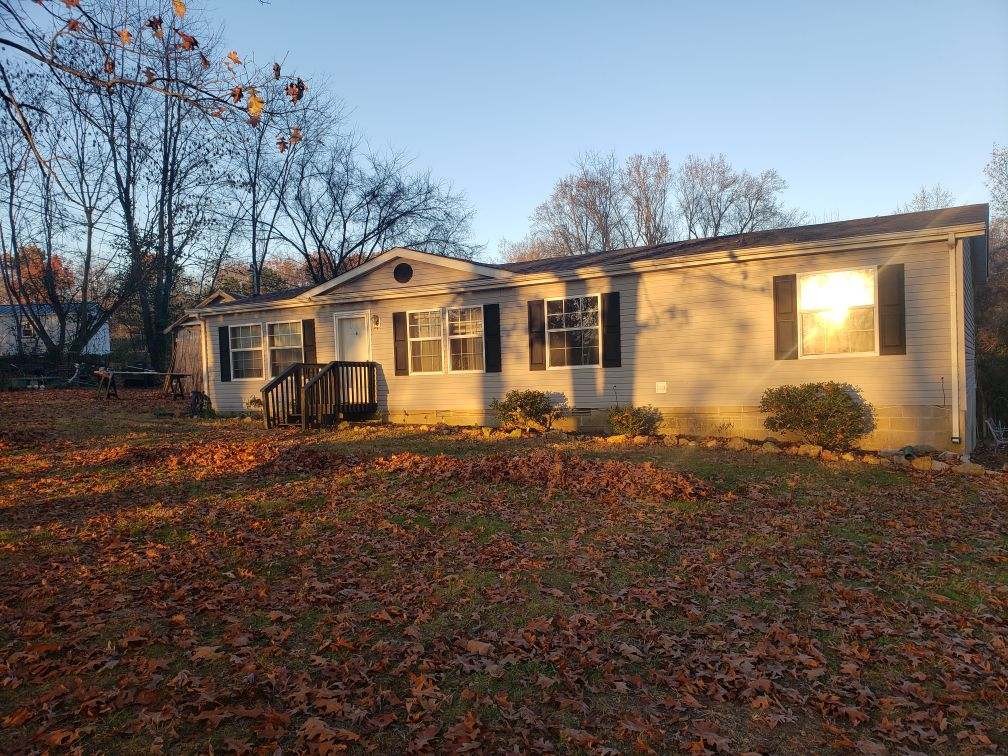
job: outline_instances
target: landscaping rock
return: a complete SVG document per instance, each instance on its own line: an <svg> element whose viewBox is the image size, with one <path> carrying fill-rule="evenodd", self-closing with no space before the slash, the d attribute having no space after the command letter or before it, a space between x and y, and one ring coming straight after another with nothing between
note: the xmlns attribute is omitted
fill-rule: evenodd
<svg viewBox="0 0 1008 756"><path fill-rule="evenodd" d="M827 461L839 461L840 458L838 454L830 450L823 449L820 454L820 459Z"/></svg>
<svg viewBox="0 0 1008 756"><path fill-rule="evenodd" d="M914 457L909 464L915 469L925 471L931 471L934 459L930 456L922 456L918 457Z"/></svg>
<svg viewBox="0 0 1008 756"><path fill-rule="evenodd" d="M823 450L821 446L810 444L801 444L796 449L795 453L802 456L807 456L813 458L817 458L822 454Z"/></svg>
<svg viewBox="0 0 1008 756"><path fill-rule="evenodd" d="M606 437L606 442L613 444L625 443L627 441L627 437L621 434L617 434Z"/></svg>
<svg viewBox="0 0 1008 756"><path fill-rule="evenodd" d="M972 462L964 462L951 468L952 471L961 474L977 476L984 475L986 470L983 466Z"/></svg>
<svg viewBox="0 0 1008 756"><path fill-rule="evenodd" d="M768 453L776 454L781 452L781 448L776 444L770 441L765 441L759 448L761 452Z"/></svg>
<svg viewBox="0 0 1008 756"><path fill-rule="evenodd" d="M522 438L523 434L520 429L513 429L508 435L508 437L513 438Z"/></svg>
<svg viewBox="0 0 1008 756"><path fill-rule="evenodd" d="M882 462L883 458L879 456L872 454L866 454L860 459L864 464L873 465L878 465Z"/></svg>
<svg viewBox="0 0 1008 756"><path fill-rule="evenodd" d="M694 441L693 443L689 438L684 436L680 436L677 440L677 445L685 447L687 446L696 445Z"/></svg>
<svg viewBox="0 0 1008 756"><path fill-rule="evenodd" d="M961 455L955 452L945 451L938 456L938 460L950 465L957 465L963 462Z"/></svg>
<svg viewBox="0 0 1008 756"><path fill-rule="evenodd" d="M652 439L650 437L642 435L637 436L633 437L632 442L637 445L646 445L650 443Z"/></svg>
<svg viewBox="0 0 1008 756"><path fill-rule="evenodd" d="M706 448L715 448L719 446L718 440L712 438L704 441L703 446Z"/></svg>
<svg viewBox="0 0 1008 756"><path fill-rule="evenodd" d="M743 439L739 438L731 438L726 445L726 448L735 451L742 451L749 448L749 443Z"/></svg>
<svg viewBox="0 0 1008 756"><path fill-rule="evenodd" d="M841 459L846 462L853 462L857 460L856 455L851 452L845 452L841 455Z"/></svg>
<svg viewBox="0 0 1008 756"><path fill-rule="evenodd" d="M934 460L931 467L932 471L941 472L949 469L950 465L946 463L939 460Z"/></svg>

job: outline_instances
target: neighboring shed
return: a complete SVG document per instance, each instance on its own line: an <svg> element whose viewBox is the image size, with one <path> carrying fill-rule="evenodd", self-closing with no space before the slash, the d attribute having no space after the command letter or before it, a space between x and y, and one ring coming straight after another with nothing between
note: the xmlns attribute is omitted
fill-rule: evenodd
<svg viewBox="0 0 1008 756"><path fill-rule="evenodd" d="M169 372L186 374L182 388L187 392L195 390L207 394L205 375L204 344L204 334L203 323L193 315L185 314L167 327L164 332L172 336ZM235 297L224 291L215 290L197 304L198 308L235 301Z"/></svg>

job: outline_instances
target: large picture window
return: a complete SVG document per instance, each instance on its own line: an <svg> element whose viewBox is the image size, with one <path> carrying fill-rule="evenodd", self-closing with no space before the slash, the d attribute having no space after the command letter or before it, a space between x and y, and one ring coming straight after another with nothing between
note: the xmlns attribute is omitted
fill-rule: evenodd
<svg viewBox="0 0 1008 756"><path fill-rule="evenodd" d="M598 294L545 300L548 367L572 367L598 365L600 361L600 302Z"/></svg>
<svg viewBox="0 0 1008 756"><path fill-rule="evenodd" d="M292 365L304 361L303 338L301 321L271 323L267 325L267 339L270 367L270 376L275 377Z"/></svg>
<svg viewBox="0 0 1008 756"><path fill-rule="evenodd" d="M231 326L229 330L232 380L242 379L263 378L262 326L258 324Z"/></svg>
<svg viewBox="0 0 1008 756"><path fill-rule="evenodd" d="M451 371L483 371L485 367L483 321L483 306L452 308L447 309L447 330L449 353L449 367Z"/></svg>
<svg viewBox="0 0 1008 756"><path fill-rule="evenodd" d="M441 309L408 313L408 332L410 367L410 373L435 373L443 371L443 337L442 316Z"/></svg>
<svg viewBox="0 0 1008 756"><path fill-rule="evenodd" d="M800 356L815 356L861 354L875 354L877 349L875 268L802 274L798 281L798 302L800 322Z"/></svg>

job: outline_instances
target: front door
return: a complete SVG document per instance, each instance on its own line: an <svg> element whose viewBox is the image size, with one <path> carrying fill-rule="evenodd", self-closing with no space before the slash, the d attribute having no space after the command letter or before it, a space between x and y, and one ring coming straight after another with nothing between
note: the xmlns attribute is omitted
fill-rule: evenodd
<svg viewBox="0 0 1008 756"><path fill-rule="evenodd" d="M348 313L336 315L336 353L338 361L367 361L371 360L370 349L370 335L368 327L367 313Z"/></svg>

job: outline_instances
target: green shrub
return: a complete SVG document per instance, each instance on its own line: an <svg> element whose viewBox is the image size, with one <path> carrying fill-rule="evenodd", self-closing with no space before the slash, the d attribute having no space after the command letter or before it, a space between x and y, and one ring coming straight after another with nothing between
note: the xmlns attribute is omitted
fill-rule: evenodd
<svg viewBox="0 0 1008 756"><path fill-rule="evenodd" d="M804 441L829 448L848 448L875 429L874 413L871 405L864 400L859 390L850 384L835 382L798 384L766 389L760 402L760 410L770 415L765 421L765 426L772 431L797 433Z"/></svg>
<svg viewBox="0 0 1008 756"><path fill-rule="evenodd" d="M567 401L565 395L535 390L509 390L502 400L492 399L490 409L495 412L502 427L512 429L548 431L554 422L567 411Z"/></svg>
<svg viewBox="0 0 1008 756"><path fill-rule="evenodd" d="M628 436L655 435L663 418L660 410L650 405L640 406L627 405L622 407L617 405L611 408L608 413L609 423L614 433Z"/></svg>

